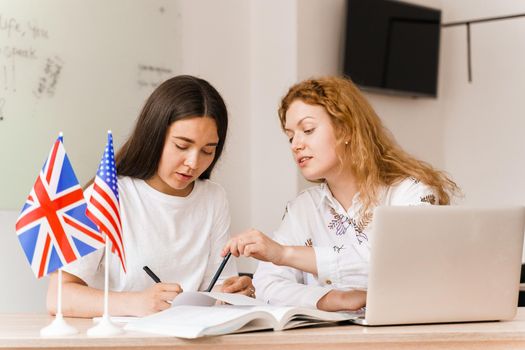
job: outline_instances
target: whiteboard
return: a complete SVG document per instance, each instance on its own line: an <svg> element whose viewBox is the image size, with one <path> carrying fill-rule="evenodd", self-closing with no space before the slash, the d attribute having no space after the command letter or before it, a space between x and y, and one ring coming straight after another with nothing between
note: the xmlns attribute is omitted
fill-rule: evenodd
<svg viewBox="0 0 525 350"><path fill-rule="evenodd" d="M0 156L2 167L0 174L0 209L20 210L60 130L64 135L64 145L81 185L94 176L106 141L107 130L112 129L116 148L127 138L145 100L159 83L176 74L180 74L181 14L179 2L166 0L0 0Z"/></svg>

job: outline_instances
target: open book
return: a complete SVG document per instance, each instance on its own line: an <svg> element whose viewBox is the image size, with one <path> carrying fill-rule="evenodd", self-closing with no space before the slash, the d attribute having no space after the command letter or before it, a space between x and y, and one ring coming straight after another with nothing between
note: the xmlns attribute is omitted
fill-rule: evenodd
<svg viewBox="0 0 525 350"><path fill-rule="evenodd" d="M332 322L338 322L358 319L365 312L327 312L314 309L291 307L281 307L266 305L247 306L227 305L204 306L188 305L178 305L158 313L129 322L126 326L125 330L147 332L184 338L192 338L267 329L281 330Z"/></svg>

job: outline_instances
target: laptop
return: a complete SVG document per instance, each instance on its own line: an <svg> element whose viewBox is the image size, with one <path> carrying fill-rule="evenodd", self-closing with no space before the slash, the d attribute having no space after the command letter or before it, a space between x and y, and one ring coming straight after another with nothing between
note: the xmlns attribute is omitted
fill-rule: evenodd
<svg viewBox="0 0 525 350"><path fill-rule="evenodd" d="M457 206L392 206L376 208L374 215L374 226L370 235L371 247L366 311L364 317L354 322L363 325L385 325L505 320L513 319L517 311L525 221L525 207L497 208L477 208Z"/></svg>

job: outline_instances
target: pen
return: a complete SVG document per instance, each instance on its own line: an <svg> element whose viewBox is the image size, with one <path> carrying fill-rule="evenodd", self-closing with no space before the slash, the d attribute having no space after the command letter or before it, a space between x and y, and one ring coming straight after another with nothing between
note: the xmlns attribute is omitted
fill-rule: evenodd
<svg viewBox="0 0 525 350"><path fill-rule="evenodd" d="M160 283L161 281L157 275L147 266L143 266L143 270L153 279L155 283Z"/></svg>
<svg viewBox="0 0 525 350"><path fill-rule="evenodd" d="M231 255L231 252L229 252L224 258L219 267L217 271L213 277L206 291L207 292L211 292L211 291L225 266L229 259Z"/></svg>

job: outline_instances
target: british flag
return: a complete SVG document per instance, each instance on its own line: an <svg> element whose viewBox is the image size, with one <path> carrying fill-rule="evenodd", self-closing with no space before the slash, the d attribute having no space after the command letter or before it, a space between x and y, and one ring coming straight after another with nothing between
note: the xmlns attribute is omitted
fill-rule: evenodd
<svg viewBox="0 0 525 350"><path fill-rule="evenodd" d="M52 148L48 158L43 167L34 185L16 222L16 231L20 243L35 275L39 278L48 274L104 246L104 240L94 224L85 214L87 204L64 147L61 136L58 137Z"/></svg>
<svg viewBox="0 0 525 350"><path fill-rule="evenodd" d="M117 254L120 259L124 272L126 272L125 257L125 253L123 244L122 229L120 214L119 197L117 173L114 153L112 133L108 130L108 141L97 172L93 185L87 208L87 215L99 228L101 232L105 233L112 243L112 251Z"/></svg>

